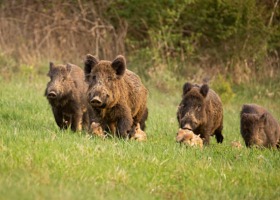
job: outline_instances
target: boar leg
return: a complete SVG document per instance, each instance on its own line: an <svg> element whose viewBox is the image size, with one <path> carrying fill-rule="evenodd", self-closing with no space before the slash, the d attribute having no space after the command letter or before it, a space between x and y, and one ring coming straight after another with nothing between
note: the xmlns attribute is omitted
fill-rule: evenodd
<svg viewBox="0 0 280 200"><path fill-rule="evenodd" d="M246 140L245 143L246 147L251 147L251 142L250 142Z"/></svg>
<svg viewBox="0 0 280 200"><path fill-rule="evenodd" d="M108 127L109 125L109 130L114 137L116 133L116 124L113 122L112 122L110 123L109 123Z"/></svg>
<svg viewBox="0 0 280 200"><path fill-rule="evenodd" d="M117 113L120 115L116 116L116 117L114 121L116 121L116 133L118 137L120 137L127 138L128 134L128 133L131 129L133 124L133 120L131 112L129 107L125 106L118 105L116 106L115 106L113 110L110 111L113 113Z"/></svg>
<svg viewBox="0 0 280 200"><path fill-rule="evenodd" d="M89 131L90 129L90 117L88 112L87 111L83 113L82 121L82 125L84 129L84 130Z"/></svg>
<svg viewBox="0 0 280 200"><path fill-rule="evenodd" d="M280 138L278 138L277 142L276 140L276 145L277 149L280 149ZM278 133L278 130L276 130L275 134L277 137Z"/></svg>
<svg viewBox="0 0 280 200"><path fill-rule="evenodd" d="M117 135L120 137L127 138L128 134L128 133L130 130L132 126L133 122L132 117L131 119L126 117L121 117L117 122Z"/></svg>
<svg viewBox="0 0 280 200"><path fill-rule="evenodd" d="M134 136L135 136L135 135L137 131L137 125L136 127L135 122L133 122L133 124L131 128L128 133L128 137L131 138Z"/></svg>
<svg viewBox="0 0 280 200"><path fill-rule="evenodd" d="M140 109L136 116L134 118L134 124L136 127L139 122L140 124L141 131L142 130L144 131L146 126L145 121L147 120L148 116L148 110L145 106L145 108Z"/></svg>
<svg viewBox="0 0 280 200"><path fill-rule="evenodd" d="M133 119L133 124L128 134L129 134L129 137L133 137L136 134L137 130L137 129L141 129L141 131L144 131L145 127L146 127L145 122L147 120L148 114L148 110L145 106L145 108L140 109L136 115Z"/></svg>
<svg viewBox="0 0 280 200"><path fill-rule="evenodd" d="M82 129L82 121L83 115L82 111L80 112L78 112L73 115L72 119L71 130L74 131L81 131Z"/></svg>
<svg viewBox="0 0 280 200"><path fill-rule="evenodd" d="M63 114L58 108L54 107L52 107L53 114L56 122L59 127L61 128L59 129L65 129L68 127L66 127L64 122L63 119Z"/></svg>
<svg viewBox="0 0 280 200"><path fill-rule="evenodd" d="M71 116L65 115L63 115L63 129L67 129L71 123Z"/></svg>
<svg viewBox="0 0 280 200"><path fill-rule="evenodd" d="M210 137L211 136L207 135L204 137L203 144L207 146L208 145L210 144Z"/></svg>
<svg viewBox="0 0 280 200"><path fill-rule="evenodd" d="M214 131L216 132L214 132L217 143L222 143L223 142L223 138L224 138L222 134L222 128L219 127L219 128Z"/></svg>

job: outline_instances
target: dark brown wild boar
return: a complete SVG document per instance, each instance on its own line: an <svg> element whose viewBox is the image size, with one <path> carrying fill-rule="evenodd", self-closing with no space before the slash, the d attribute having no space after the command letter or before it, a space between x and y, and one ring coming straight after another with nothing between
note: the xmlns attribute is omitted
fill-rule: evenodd
<svg viewBox="0 0 280 200"><path fill-rule="evenodd" d="M264 108L258 105L254 104L243 104L240 116L241 120L240 128L241 130L241 134L244 140L247 147L250 147L254 145L261 147L274 147L272 148L279 147L280 141L280 129L279 124L273 116Z"/></svg>
<svg viewBox="0 0 280 200"><path fill-rule="evenodd" d="M56 122L60 129L67 129L71 124L71 130L76 131L81 131L83 126L85 130L89 130L90 113L92 113L92 108L88 103L86 93L88 85L84 82L84 74L83 70L79 67L71 64L63 65L55 65L52 63L50 63L50 68L48 74L51 80L48 82L47 87L45 91L45 95L49 102L52 108L53 114Z"/></svg>
<svg viewBox="0 0 280 200"><path fill-rule="evenodd" d="M135 134L135 130L138 123L140 123L141 130L144 130L146 121L148 114L148 110L146 105L148 92L142 83L139 77L134 73L126 69L126 62L124 57L120 55L116 57L113 61L100 60L89 54L86 57L84 70L87 83L89 84L88 93L88 100L93 108L95 119L94 117L94 122L102 125L103 130L111 131L112 133L124 138L133 136Z"/></svg>
<svg viewBox="0 0 280 200"><path fill-rule="evenodd" d="M180 128L189 130L200 136L203 140L204 144L209 144L210 140L210 136L215 135L216 139L219 144L223 142L222 128L223 130L223 110L221 101L218 95L212 90L211 90L207 84L203 84L202 86L192 84L187 82L183 87L183 93L181 102L178 108L177 114L177 118L179 123Z"/></svg>

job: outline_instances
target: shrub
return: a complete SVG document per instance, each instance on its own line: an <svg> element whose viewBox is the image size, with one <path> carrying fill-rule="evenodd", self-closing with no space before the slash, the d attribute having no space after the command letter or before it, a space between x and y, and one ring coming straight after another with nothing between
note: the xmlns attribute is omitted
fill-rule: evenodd
<svg viewBox="0 0 280 200"><path fill-rule="evenodd" d="M230 82L226 80L223 76L219 74L214 80L212 84L212 87L215 92L220 96L223 104L225 104L229 102L234 98L235 94L232 90L232 88Z"/></svg>

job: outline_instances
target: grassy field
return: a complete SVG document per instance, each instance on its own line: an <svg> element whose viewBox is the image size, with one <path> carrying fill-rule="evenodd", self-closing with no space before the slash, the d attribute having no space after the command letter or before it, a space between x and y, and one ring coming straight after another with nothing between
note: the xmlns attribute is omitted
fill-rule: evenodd
<svg viewBox="0 0 280 200"><path fill-rule="evenodd" d="M103 140L98 138L91 138L83 134L79 135L70 131L60 131L55 124L50 108L43 94L48 78L43 76L32 80L16 77L9 81L0 77L0 199L163 199L279 199L280 193L280 152L276 150L266 150L241 148L237 149L230 146L231 141L236 140L245 145L240 135L239 124L239 112L243 103L255 102L267 107L280 120L279 99L280 93L275 92L271 98L271 91L279 91L279 84L269 84L262 86L255 84L234 88L236 93L235 98L224 106L224 132L225 140L223 144L216 144L215 139L211 138L211 145L203 150L181 146L174 141L178 127L176 119L176 110L180 100L181 87L178 92L170 93L161 93L150 86L149 105L149 117L147 123L147 129L148 141L143 143L132 141L125 141L117 138Z"/></svg>

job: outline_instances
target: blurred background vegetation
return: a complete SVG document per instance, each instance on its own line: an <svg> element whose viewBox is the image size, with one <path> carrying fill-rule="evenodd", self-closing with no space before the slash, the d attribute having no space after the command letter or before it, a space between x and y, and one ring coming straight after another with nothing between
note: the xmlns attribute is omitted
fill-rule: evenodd
<svg viewBox="0 0 280 200"><path fill-rule="evenodd" d="M280 17L279 0L147 0L98 0L92 1L78 0L0 0L0 66L1 74L8 78L12 72L25 71L42 71L42 67L48 68L48 61L69 62L81 65L85 55L89 53L96 55L101 59L111 60L118 54L124 54L128 61L128 68L138 73L145 81L150 81L161 90L171 90L170 85L177 85L179 80L200 82L208 82L214 80L214 85L223 90L229 87L228 84L241 84L254 80L258 81L279 79L280 61ZM215 81L215 77L222 81L225 85L220 87Z"/></svg>

